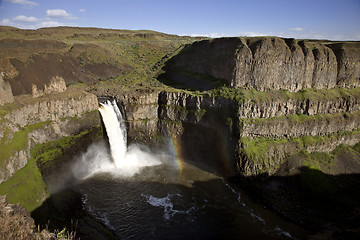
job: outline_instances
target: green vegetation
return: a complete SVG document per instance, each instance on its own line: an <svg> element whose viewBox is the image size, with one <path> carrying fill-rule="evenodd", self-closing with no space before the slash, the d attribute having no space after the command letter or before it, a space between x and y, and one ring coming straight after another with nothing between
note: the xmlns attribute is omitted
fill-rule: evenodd
<svg viewBox="0 0 360 240"><path fill-rule="evenodd" d="M311 169L322 170L324 170L324 168L328 168L325 170L330 170L333 165L334 167L334 162L335 158L334 154L337 153L334 151L333 153L321 152L315 152L309 153L305 151L303 151L305 158L305 160L303 164Z"/></svg>
<svg viewBox="0 0 360 240"><path fill-rule="evenodd" d="M135 89L156 88L162 88L166 86L156 80L156 76L159 70L163 67L165 62L172 57L174 53L178 52L184 44L194 41L193 39L186 37L170 37L169 35L146 31L140 35L135 32L129 31L125 34L122 34L105 37L108 33L103 33L101 38L91 35L81 41L70 41L74 46L69 52L84 64L105 63L116 67L122 71L121 75L111 77L99 85L105 87L112 83L119 85L126 91L131 91ZM91 46L89 52L87 45Z"/></svg>
<svg viewBox="0 0 360 240"><path fill-rule="evenodd" d="M259 137L252 139L245 137L240 137L239 142L240 149L239 152L240 158L245 158L253 164L262 166L262 169L257 173L268 172L273 168L272 163L275 160L279 162L282 159L291 155L295 155L303 152L306 158L304 165L313 169L324 170L328 170L332 167L334 156L333 156L338 150L334 150L333 154L325 153L306 153L306 148L341 139L345 135L359 134L360 128L350 132L341 131L323 136L308 136L293 138L269 138ZM356 144L353 148L359 148ZM271 153L268 152L272 149Z"/></svg>
<svg viewBox="0 0 360 240"><path fill-rule="evenodd" d="M5 181L0 184L0 195L7 195L7 198L10 203L19 203L31 212L41 205L44 199L49 196L38 165L43 169L50 167L63 155L65 151L69 149L74 145L79 142L79 140L88 134L92 130L86 130L72 137L66 137L56 141L53 141L42 144L37 144L31 151L31 159L29 159L27 165L15 173L9 180ZM12 141L18 141L18 148L23 146L27 131L36 127L40 127L43 123L26 128L28 130L17 134ZM5 148L0 148L4 151Z"/></svg>
<svg viewBox="0 0 360 240"><path fill-rule="evenodd" d="M305 99L314 100L329 100L342 98L347 99L359 98L360 94L360 88L350 88L352 89L344 88L322 89L305 89L298 92L290 92L283 90L275 90L264 92L259 91L252 89L245 89L241 88L235 89L227 86L223 86L212 90L207 93L212 96L219 96L233 100L238 103L242 103L246 101L249 101L254 104L259 104L259 103L275 101L285 102L291 100L307 100Z"/></svg>
<svg viewBox="0 0 360 240"><path fill-rule="evenodd" d="M288 139L261 138L263 137L252 140L242 136L239 140L239 144L240 148L239 151L240 158L246 158L252 165L257 166L256 170L258 174L269 172L270 168L272 168L271 164L274 159L279 158L279 156L269 156L268 149L272 146L276 148L281 144L285 144L288 143Z"/></svg>
<svg viewBox="0 0 360 240"><path fill-rule="evenodd" d="M243 89L237 89L229 87L223 86L224 87L217 88L210 91L209 90L209 95L213 97L223 97L234 101L238 103L240 103L244 102L245 98Z"/></svg>
<svg viewBox="0 0 360 240"><path fill-rule="evenodd" d="M0 122L4 121L3 120L2 118L8 113L12 111L13 110L18 109L23 105L17 101L12 101L14 102L4 104L3 106L0 106Z"/></svg>
<svg viewBox="0 0 360 240"><path fill-rule="evenodd" d="M348 100L351 99L355 99L359 98L360 94L360 88L344 88L322 89L305 89L298 92L291 92L284 90L275 90L264 92L253 89L249 89L239 88L236 89L226 85L223 81L217 80L219 79L210 78L206 75L197 73L193 73L182 70L179 71L190 76L204 80L208 79L209 81L214 83L216 87L211 90L201 92L193 90L188 92L188 94L192 94L209 95L213 97L223 97L234 101L240 104L248 100L250 103L257 104L265 102L277 101L284 102L291 100L300 101L307 100L318 101L324 101L343 98Z"/></svg>
<svg viewBox="0 0 360 240"><path fill-rule="evenodd" d="M48 124L50 122L42 122L30 125L29 125L25 127L20 131L15 132L10 140L5 137L3 137L0 142L0 168L3 168L6 159L10 158L10 157L13 152L17 152L23 150L27 147L28 141L27 135L30 132L40 128L43 127L44 124Z"/></svg>
<svg viewBox="0 0 360 240"><path fill-rule="evenodd" d="M52 165L56 163L56 162L62 155L82 138L90 132L91 132L91 129L88 129L74 136L69 137L65 137L59 140L49 142L41 144L37 144L32 150L31 148L31 155L35 160L41 169L45 169L52 166Z"/></svg>
<svg viewBox="0 0 360 240"><path fill-rule="evenodd" d="M52 60L57 59L51 67L62 68L61 64L70 67L73 72L79 79L68 79L64 77L68 86L73 85L78 86L77 82L84 82L82 88L86 88L88 84L91 84L90 90L98 88L108 89L113 87L113 83L120 90L131 91L135 89L158 88L165 88L167 87L156 79L164 64L181 50L184 45L194 42L196 39L191 37L170 35L153 31L143 30L136 31L87 28L76 28L66 27L50 28L34 30L25 30L2 27L0 29L0 40L16 42L21 39L26 39L21 44L25 46L21 49L14 49L6 52L6 59L12 59L12 62L17 62L18 66L26 66L38 56ZM59 74L67 75L62 69L58 69ZM13 67L10 61L8 65ZM36 68L35 64L32 68ZM37 74L44 74L40 72Z"/></svg>
<svg viewBox="0 0 360 240"><path fill-rule="evenodd" d="M48 192L47 192L45 183L44 183L40 172L37 166L35 159L31 158L28 162L27 165L15 173L13 177L6 181L0 184L0 195L6 195L8 202L13 203L20 203L20 205L26 208L30 212L34 210L41 205L44 199L49 196Z"/></svg>
<svg viewBox="0 0 360 240"><path fill-rule="evenodd" d="M266 124L271 125L273 121L274 122L290 122L298 124L311 124L314 122L322 122L326 121L329 122L333 120L334 122L337 118L338 121L343 121L347 119L353 119L360 118L360 111L353 111L355 112L348 113L344 113L322 114L311 115L299 114L292 114L278 117L262 118L241 119L241 122L249 124L261 124L266 122Z"/></svg>

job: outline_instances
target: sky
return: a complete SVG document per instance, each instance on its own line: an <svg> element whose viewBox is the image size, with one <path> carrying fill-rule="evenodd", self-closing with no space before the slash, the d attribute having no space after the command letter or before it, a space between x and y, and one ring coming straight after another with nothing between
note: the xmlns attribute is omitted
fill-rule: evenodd
<svg viewBox="0 0 360 240"><path fill-rule="evenodd" d="M11 26L26 29L37 29L43 27L70 26L139 30L148 29L171 34L197 36L219 37L230 36L272 36L314 39L345 40L360 40L360 0L100 0L0 0L0 25Z"/></svg>

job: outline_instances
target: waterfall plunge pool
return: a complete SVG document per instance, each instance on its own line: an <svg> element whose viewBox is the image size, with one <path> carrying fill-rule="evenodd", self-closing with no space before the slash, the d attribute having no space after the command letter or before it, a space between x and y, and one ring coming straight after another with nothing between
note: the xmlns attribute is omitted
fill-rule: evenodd
<svg viewBox="0 0 360 240"><path fill-rule="evenodd" d="M100 110L108 136L110 148L105 142L96 143L90 146L86 152L78 156L70 168L73 181L71 188L81 195L81 204L83 209L112 231L118 239L305 239L308 232L295 224L285 221L259 203L252 202L241 189L231 184L221 177L203 169L192 163L191 159L180 159L174 151L151 151L144 145L127 145L126 127L116 102L108 102L101 105ZM55 191L60 182L55 182L51 188Z"/></svg>

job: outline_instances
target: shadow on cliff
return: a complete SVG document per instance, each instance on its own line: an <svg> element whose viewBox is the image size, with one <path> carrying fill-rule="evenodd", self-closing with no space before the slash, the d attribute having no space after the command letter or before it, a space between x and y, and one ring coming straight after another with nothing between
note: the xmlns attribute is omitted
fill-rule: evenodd
<svg viewBox="0 0 360 240"><path fill-rule="evenodd" d="M263 203L281 215L296 222L300 223L309 228L315 230L324 230L332 232L333 239L360 239L360 187L360 174L348 174L332 175L326 174L321 171L307 167L300 167L298 173L290 176L269 176L265 174L255 177L236 177L232 178L233 182L242 186L252 198Z"/></svg>
<svg viewBox="0 0 360 240"><path fill-rule="evenodd" d="M203 50L201 46L198 45L208 45L210 41L201 41L185 47L175 56L166 62L164 66L161 70L157 78L161 82L169 86L180 89L195 90L205 91L220 87L229 84L226 80L220 77L213 77L217 75L212 73L212 69L209 67L203 67L208 65L203 63L210 60L205 57L202 61ZM223 63L219 64L222 65Z"/></svg>
<svg viewBox="0 0 360 240"><path fill-rule="evenodd" d="M181 111L185 109L180 107L180 112L173 113L180 119L184 118L183 120L175 121L168 121L165 115L165 120L160 120L159 125L160 133L176 142L175 150L178 158L182 161L184 161L201 169L226 178L235 175L237 154L236 153L238 137L236 125L237 123L232 121L233 117L236 112L232 108L226 107L219 109L195 109L187 108L185 116Z"/></svg>
<svg viewBox="0 0 360 240"><path fill-rule="evenodd" d="M201 169L219 175L217 176L229 177L235 174L235 169L236 139L232 138L232 134L224 124L215 121L211 123L211 127L207 126L202 126L197 124L187 123L183 123L184 132L179 138L181 146L182 159L187 162Z"/></svg>

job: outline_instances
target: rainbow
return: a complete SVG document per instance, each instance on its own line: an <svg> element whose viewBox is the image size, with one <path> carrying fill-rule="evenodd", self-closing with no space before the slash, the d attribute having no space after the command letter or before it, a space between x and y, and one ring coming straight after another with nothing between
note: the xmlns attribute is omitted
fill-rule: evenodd
<svg viewBox="0 0 360 240"><path fill-rule="evenodd" d="M221 127L219 128L214 128L214 139L217 139L217 142L215 144L216 149L214 153L217 155L213 156L216 158L216 168L220 169L221 175L229 176L233 176L235 172L234 156L234 151L232 148L231 137L229 133L228 129ZM180 177L182 177L186 162L184 158L184 154L181 142L181 138L175 136L171 134L167 134L167 140L171 157L174 165L176 168Z"/></svg>
<svg viewBox="0 0 360 240"><path fill-rule="evenodd" d="M170 153L174 164L177 170L179 175L182 176L182 175L184 168L185 163L183 158L183 154L180 140L174 136L170 134L168 136L168 141Z"/></svg>

